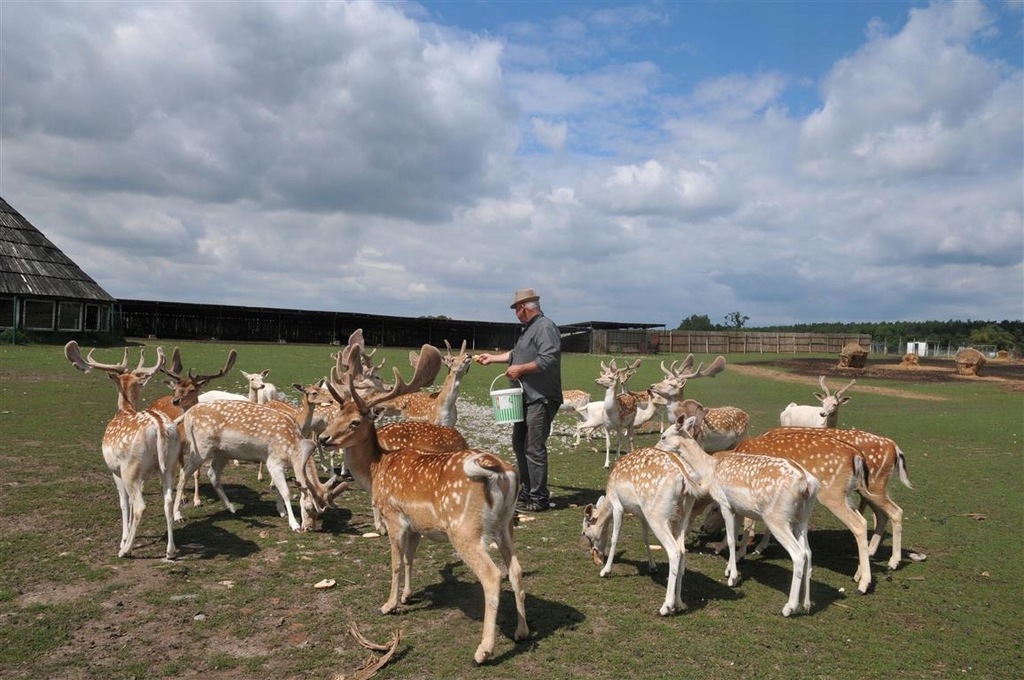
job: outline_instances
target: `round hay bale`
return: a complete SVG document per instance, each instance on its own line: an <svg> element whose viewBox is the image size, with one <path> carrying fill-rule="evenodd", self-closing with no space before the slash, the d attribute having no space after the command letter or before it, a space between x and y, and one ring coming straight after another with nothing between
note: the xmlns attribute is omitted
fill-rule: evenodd
<svg viewBox="0 0 1024 680"><path fill-rule="evenodd" d="M963 348L957 352L954 358L956 365L956 370L958 375L967 376L976 376L980 375L980 371L986 362L984 355L979 351L973 348Z"/></svg>
<svg viewBox="0 0 1024 680"><path fill-rule="evenodd" d="M840 354L839 363L839 368L864 368L866 364L866 360L869 352L856 342L848 342L842 349Z"/></svg>
<svg viewBox="0 0 1024 680"><path fill-rule="evenodd" d="M901 366L919 366L919 356L915 353L911 353L904 354L902 359Z"/></svg>
<svg viewBox="0 0 1024 680"><path fill-rule="evenodd" d="M996 358L1004 361L1010 358L1008 350L999 350L996 354Z"/></svg>

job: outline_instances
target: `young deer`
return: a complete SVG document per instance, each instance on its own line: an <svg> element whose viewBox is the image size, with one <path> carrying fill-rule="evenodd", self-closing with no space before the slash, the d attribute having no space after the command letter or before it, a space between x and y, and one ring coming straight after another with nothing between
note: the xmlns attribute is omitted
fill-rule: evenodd
<svg viewBox="0 0 1024 680"><path fill-rule="evenodd" d="M739 578L735 540L740 516L761 519L789 553L793 564L793 573L788 600L781 613L787 617L802 606L806 612L810 609L811 552L808 541L808 522L818 494L818 480L803 467L783 459L769 456L722 452L715 456L707 454L689 433L697 419L692 417L667 428L657 446L664 450L678 453L689 468L695 484L695 493L712 499L719 504L726 526L729 551L729 560L726 573L729 586L734 586Z"/></svg>
<svg viewBox="0 0 1024 680"><path fill-rule="evenodd" d="M312 440L304 438L297 422L292 418L271 408L245 400L200 403L188 410L182 417L184 436L183 445L188 446L193 457L183 474L189 475L204 463L209 463L209 479L224 507L231 513L236 512L221 486L221 472L229 459L264 463L279 494L277 504L280 516L287 516L290 528L298 532L311 529L319 516L329 506L333 506L335 497L347 486L332 479L325 485L320 482L315 465L311 458L316 445ZM300 506L301 524L296 518L291 505L286 473L289 465L300 488Z"/></svg>
<svg viewBox="0 0 1024 680"><path fill-rule="evenodd" d="M864 517L851 506L850 497L854 491L865 491L865 463L861 451L855 447L831 437L821 437L821 429L790 430L780 428L743 441L736 447L735 451L759 454L783 458L799 464L818 479L820 487L818 500L849 528L855 538L858 556L858 568L853 578L858 582L858 592L867 593L871 580L871 572L868 557L867 523Z"/></svg>
<svg viewBox="0 0 1024 680"><path fill-rule="evenodd" d="M472 448L431 454L411 448L384 451L374 425L376 407L393 398L417 390L433 381L440 367L440 352L430 345L422 346L413 378L407 385L395 369L395 384L389 392L364 399L355 388L361 366L359 345L346 347L347 387L329 383L329 388L340 405L321 437L324 448L345 448L349 469L356 481L371 494L372 504L381 517L391 542L391 594L379 611L387 615L409 601L412 566L420 538L445 536L481 582L484 592L484 618L482 639L474 654L475 663L483 663L493 655L502 573L487 552L487 544L494 541L505 563L515 597L518 619L514 639L523 640L530 634L525 617L525 594L522 584L522 574L512 537L512 524L518 488L517 470L494 454ZM399 600L399 578L404 568L404 586Z"/></svg>
<svg viewBox="0 0 1024 680"><path fill-rule="evenodd" d="M605 495L585 508L582 533L589 544L595 564L602 566L600 576L605 577L611 572L624 512L631 513L639 519L650 571L654 572L657 568L652 556L648 538L648 526L653 531L666 553L669 563L669 573L665 599L658 613L664 616L685 608L681 598L682 578L685 568L685 540L695 499L692 483L681 461L673 454L654 448L640 448L629 453L619 460L609 474Z"/></svg>
<svg viewBox="0 0 1024 680"><path fill-rule="evenodd" d="M64 348L65 357L79 370L87 372L95 368L106 372L116 386L118 394L117 411L107 424L101 446L104 460L113 477L118 493L122 519L122 530L118 556L123 557L130 555L145 506L142 487L146 477L160 475L167 535L166 558L173 559L177 552L173 536L174 510L174 477L178 467L181 448L178 430L171 419L156 409L138 410L139 397L142 389L165 362L164 349L157 347L157 364L145 368L142 349L137 367L133 370L128 368L128 347L120 364L103 364L92 359L93 349L83 358L77 342L69 341Z"/></svg>
<svg viewBox="0 0 1024 680"><path fill-rule="evenodd" d="M747 437L749 425L749 415L738 407L726 406L708 408L696 400L687 399L675 403L669 413L675 421L689 417L696 417L697 430L692 434L706 452L712 453L734 449L741 441Z"/></svg>

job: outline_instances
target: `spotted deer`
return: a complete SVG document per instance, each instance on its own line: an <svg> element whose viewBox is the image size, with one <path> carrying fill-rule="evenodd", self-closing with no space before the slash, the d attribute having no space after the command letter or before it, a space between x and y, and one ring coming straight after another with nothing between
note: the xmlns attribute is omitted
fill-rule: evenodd
<svg viewBox="0 0 1024 680"><path fill-rule="evenodd" d="M823 392L815 392L814 396L821 402L820 406L806 405L799 405L794 402L789 404L780 414L780 424L784 427L800 427L833 428L837 427L839 407L850 400L843 394L856 383L855 379L832 395L825 383L825 376L821 375L818 380Z"/></svg>
<svg viewBox="0 0 1024 680"><path fill-rule="evenodd" d="M676 360L667 368L662 361L662 372L665 378L651 385L650 390L658 402L658 406L668 415L670 424L677 419L674 413L679 402L683 400L683 393L687 381L699 378L713 378L725 370L725 356L718 356L706 370L701 363L693 370L693 354L687 354L681 363Z"/></svg>
<svg viewBox="0 0 1024 680"><path fill-rule="evenodd" d="M372 503L382 519L390 540L392 581L389 599L379 608L383 615L394 612L410 598L412 565L420 538L445 536L481 582L484 592L484 616L482 639L475 652L474 661L482 664L493 655L502 572L488 554L487 545L493 540L504 561L515 597L518 619L514 637L519 641L530 635L525 616L525 594L522 584L522 573L511 534L518 487L517 469L492 453L471 448L428 454L410 447L384 451L375 424L377 406L432 382L440 368L440 352L429 344L422 347L412 380L407 384L396 369L393 389L383 394L364 399L357 389L360 346L347 347L348 389L343 391L331 381L329 388L340 405L320 438L325 448L345 448L349 470L357 482L371 494ZM404 569L404 585L399 599L399 580Z"/></svg>
<svg viewBox="0 0 1024 680"><path fill-rule="evenodd" d="M603 423L609 433L614 432L616 436L616 461L621 457L623 438L626 440L627 452L632 449L633 430L638 406L636 397L629 393L619 392L628 368L618 368L613 357L608 364L601 362L601 373L595 380L596 384L605 388ZM607 470L611 466L610 447L610 439L606 437L606 458L604 466Z"/></svg>
<svg viewBox="0 0 1024 680"><path fill-rule="evenodd" d="M866 470L863 456L859 449L836 439L820 437L820 430L790 431L780 428L743 441L735 448L736 452L754 453L783 458L799 464L818 479L820 486L818 501L827 508L854 534L858 557L858 568L853 578L858 584L858 591L863 594L867 592L871 582L871 572L868 557L867 523L864 517L851 506L850 498L854 491L865 491Z"/></svg>
<svg viewBox="0 0 1024 680"><path fill-rule="evenodd" d="M229 351L225 364L218 373L207 375L198 375L191 369L186 373L184 372L179 348L175 347L172 353L170 365L160 368L169 378L164 380L164 384L172 390L172 394L155 400L149 407L162 412L173 420L178 419L187 410L198 403L204 387L213 380L224 376L231 368L237 358L237 352L233 348ZM193 507L201 506L201 498L199 494L199 469L193 473ZM177 493L174 511L175 521L183 521L180 507L181 493ZM185 482L184 474L180 474L177 486L181 489ZM178 424L179 439L183 436L182 427ZM180 466L183 472L184 460L181 460Z"/></svg>
<svg viewBox="0 0 1024 680"><path fill-rule="evenodd" d="M231 401L198 403L182 416L184 435L183 444L190 448L193 458L185 469L185 475L191 474L204 463L209 463L208 478L226 510L235 514L235 509L221 486L221 472L229 459L264 463L279 496L277 506L282 517L287 517L290 528L296 531L310 530L327 507L334 506L336 496L347 487L332 477L326 484L321 484L312 456L316 444L303 436L298 423L292 418L272 408L248 401ZM286 472L290 466L300 490L300 523L296 518L291 504Z"/></svg>
<svg viewBox="0 0 1024 680"><path fill-rule="evenodd" d="M686 399L674 403L669 411L669 416L675 420L688 417L696 417L697 430L692 434L706 452L713 453L732 449L748 435L749 415L741 409L732 406L708 407L693 399Z"/></svg>
<svg viewBox="0 0 1024 680"><path fill-rule="evenodd" d="M173 535L174 513L174 478L178 469L181 447L178 430L171 419L157 409L139 409L139 398L143 388L166 361L162 347L156 348L157 360L153 366L145 367L144 352L140 349L139 363L133 371L128 365L129 349L125 347L122 361L118 364L104 364L93 359L93 349L83 358L77 341L70 341L64 347L65 356L74 367L84 372L96 369L104 371L115 384L118 396L116 412L105 428L101 446L103 457L117 488L122 519L122 530L118 556L125 557L131 554L137 531L146 505L143 494L144 479L154 476L160 476L167 536L166 559L173 559L177 553Z"/></svg>
<svg viewBox="0 0 1024 680"><path fill-rule="evenodd" d="M462 380L473 363L472 355L466 353L467 341L463 340L460 353L453 356L451 344L445 339L447 352L443 360L444 365L449 369L444 382L439 390L435 392L418 391L398 397L388 404L389 409L403 416L408 420L426 422L441 426L454 427L458 420L457 401ZM410 360L415 359L415 353L411 354Z"/></svg>
<svg viewBox="0 0 1024 680"><path fill-rule="evenodd" d="M685 568L685 540L696 497L692 488L693 483L679 458L672 454L655 448L641 448L632 451L619 460L609 474L605 492L595 504L587 505L584 511L582 535L588 542L594 562L601 567L600 576L605 577L611 572L624 512L638 517L650 570L657 571L648 540L648 527L654 533L668 557L669 573L665 599L658 612L663 616L685 608L681 597L682 579Z"/></svg>
<svg viewBox="0 0 1024 680"><path fill-rule="evenodd" d="M892 439L860 430L850 430L834 428L808 431L803 428L786 428L787 431L804 432L811 436L831 437L858 449L864 460L867 481L863 489L858 489L861 496L860 513L867 506L871 507L874 517L874 530L868 546L868 557L875 555L881 543L888 521L892 522L892 552L887 567L891 570L898 569L902 556L902 528L903 509L888 495L888 486L894 470L906 488L913 488L908 473L905 454Z"/></svg>
<svg viewBox="0 0 1024 680"><path fill-rule="evenodd" d="M739 516L762 519L788 552L793 563L793 573L788 599L781 613L788 617L802 606L805 612L810 610L811 551L808 540L808 523L819 492L819 482L808 469L785 459L763 455L723 452L713 456L704 451L690 434L697 418L689 417L668 427L656 447L678 454L687 466L694 483L694 493L714 500L719 506L726 524L729 556L726 574L728 585L735 586L739 578L735 545Z"/></svg>

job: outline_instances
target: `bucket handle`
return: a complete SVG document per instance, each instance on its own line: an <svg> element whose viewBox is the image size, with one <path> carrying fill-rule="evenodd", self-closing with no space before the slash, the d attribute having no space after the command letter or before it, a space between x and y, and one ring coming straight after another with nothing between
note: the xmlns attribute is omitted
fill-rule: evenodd
<svg viewBox="0 0 1024 680"><path fill-rule="evenodd" d="M492 381L490 388L490 392L494 392L494 385L497 380L502 377L506 377L504 373L498 373ZM518 383L521 389L521 381L517 380L512 381Z"/></svg>

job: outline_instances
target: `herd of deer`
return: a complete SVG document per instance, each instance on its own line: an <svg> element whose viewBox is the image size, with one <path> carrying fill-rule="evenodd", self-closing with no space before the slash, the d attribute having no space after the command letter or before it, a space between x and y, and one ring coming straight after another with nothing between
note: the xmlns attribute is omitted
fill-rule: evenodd
<svg viewBox="0 0 1024 680"><path fill-rule="evenodd" d="M517 607L516 641L528 637L522 574L512 536L518 488L517 468L491 452L471 448L456 428L458 387L473 361L464 342L458 355L447 342L447 356L429 344L410 354L414 375L406 383L396 367L392 385L383 382L359 330L334 355L329 377L311 385L292 385L302 397L298 407L288 404L263 373L246 373L249 395L203 391L210 382L227 374L238 356L231 349L221 370L204 376L183 369L177 347L168 363L162 348L156 348L156 362L147 367L141 349L138 365L130 369L128 348L119 364L105 364L83 354L74 340L65 346L65 357L84 373L96 368L107 373L118 391L117 409L103 433L102 454L117 488L123 520L118 556L130 555L144 507L143 480L160 478L167 531L166 558L175 559L174 523L182 521L181 502L185 481L206 465L211 484L227 511L236 512L219 482L227 461L254 461L265 467L278 493L278 510L294 531L309 530L348 486L335 475L321 482L314 452L342 453L348 473L370 495L375 522L390 540L392 571L391 594L379 611L389 614L410 600L412 562L421 537L447 538L484 587L484 631L473 660L481 664L493 655L498 601L503 571L508 574ZM891 440L864 432L835 429L834 414L850 384L832 396L821 378L823 406L810 415L790 404L791 425L747 438L748 415L733 407L708 408L682 396L686 380L717 375L726 365L722 356L704 370L690 358L663 368L665 379L638 394L625 389L640 360L621 368L603 362L596 383L606 389L603 401L589 403L589 393L565 394L581 418L576 434L600 428L606 433L606 466L611 468L604 497L585 509L583 530L603 577L610 572L623 513L632 513L654 532L669 556L670 574L662 615L680 609L686 534L692 518L714 503L725 523L729 557L727 575L730 586L739 578L736 562L748 544L751 528L737 550L738 517L763 521L794 561L793 581L784 616L809 605L810 552L807 540L808 518L818 499L854 531L858 549L858 590L865 593L871 581L868 558L879 546L887 521L893 522L893 569L901 559L902 510L887 496L886 487L894 468L909 487L904 454ZM662 409L672 421L655 447L632 449L633 431ZM141 391L158 371L173 392L145 407L140 402ZM853 491L875 512L875 533L868 544L866 518L849 504ZM289 467L299 490L299 518L293 512L287 478ZM449 371L440 390L425 392L445 364ZM500 570L487 550L495 546L505 565ZM611 466L610 433L616 434L616 463ZM380 425L381 415L401 415L403 420ZM197 483L193 503L200 504Z"/></svg>

